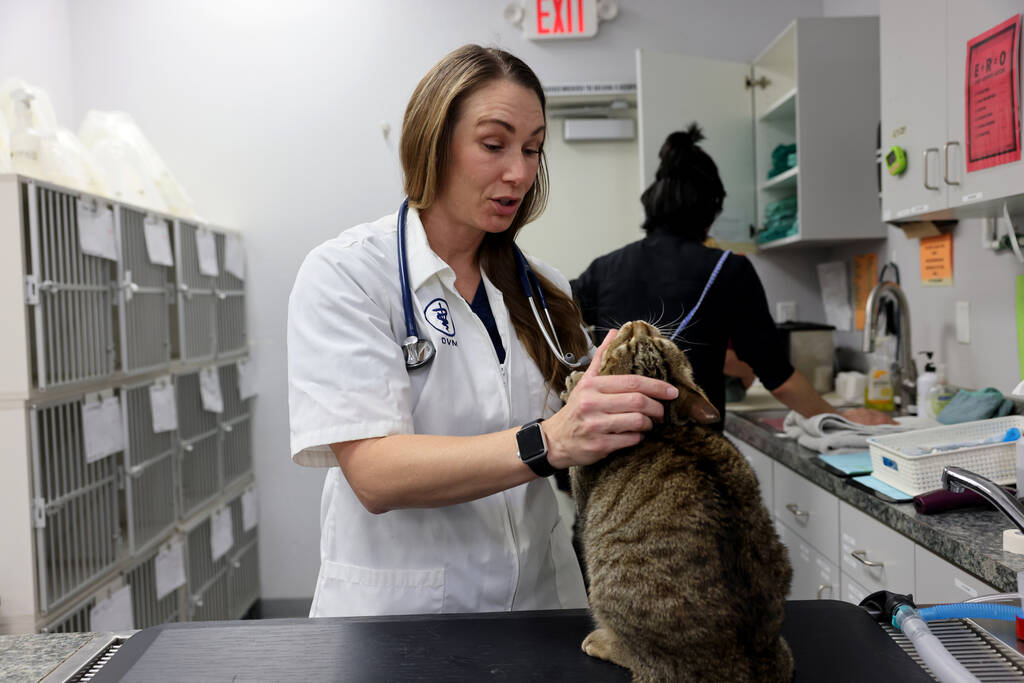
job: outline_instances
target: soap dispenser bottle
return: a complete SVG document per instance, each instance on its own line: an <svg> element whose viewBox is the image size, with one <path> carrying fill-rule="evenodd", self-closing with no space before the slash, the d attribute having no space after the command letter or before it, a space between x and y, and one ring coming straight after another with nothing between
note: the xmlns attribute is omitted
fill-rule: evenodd
<svg viewBox="0 0 1024 683"><path fill-rule="evenodd" d="M938 363L936 372L937 378L935 383L929 390L926 395L926 415L934 420L942 410L952 399L955 392L947 384L946 365Z"/></svg>
<svg viewBox="0 0 1024 683"><path fill-rule="evenodd" d="M918 375L916 382L917 412L917 416L926 416L928 413L927 407L928 399L928 394L931 389L937 382L937 378L936 367L932 361L933 357L933 352L929 351L921 351L920 354L925 356L924 371Z"/></svg>

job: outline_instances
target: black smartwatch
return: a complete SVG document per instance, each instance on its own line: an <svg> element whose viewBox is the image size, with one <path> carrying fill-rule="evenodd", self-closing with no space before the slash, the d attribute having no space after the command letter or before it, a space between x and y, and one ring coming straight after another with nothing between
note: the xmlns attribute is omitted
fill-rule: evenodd
<svg viewBox="0 0 1024 683"><path fill-rule="evenodd" d="M557 471L550 463L547 457L547 446L541 426L542 419L537 419L526 424L517 432L516 437L520 459L536 474L541 477L548 477Z"/></svg>

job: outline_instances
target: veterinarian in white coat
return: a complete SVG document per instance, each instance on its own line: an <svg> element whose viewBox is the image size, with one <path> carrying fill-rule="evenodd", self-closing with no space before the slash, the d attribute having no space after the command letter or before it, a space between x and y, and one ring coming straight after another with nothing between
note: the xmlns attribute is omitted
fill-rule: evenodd
<svg viewBox="0 0 1024 683"><path fill-rule="evenodd" d="M541 151L544 135L543 91L531 69L504 51L467 46L447 55L425 76L411 98L403 126L401 154L410 209L349 230L314 249L301 266L290 297L288 333L289 391L292 458L300 466L329 467L321 501L321 564L310 616L333 616L549 609L587 605L582 579L550 486L541 476L574 464L587 464L638 441L664 413L661 401L675 397L674 386L639 376L600 377L591 368L563 408L557 396L574 357L583 357L590 349L563 275L539 262L530 260L549 305L561 360L548 346L529 307L512 238L543 206L547 186ZM400 277L398 222L405 215L403 239L414 334L431 341L436 354L426 366L410 368L402 344L409 335Z"/></svg>

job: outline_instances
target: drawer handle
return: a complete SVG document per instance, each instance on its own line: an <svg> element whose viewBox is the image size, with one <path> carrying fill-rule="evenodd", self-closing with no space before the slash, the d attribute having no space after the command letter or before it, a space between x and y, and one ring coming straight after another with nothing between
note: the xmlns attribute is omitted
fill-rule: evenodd
<svg viewBox="0 0 1024 683"><path fill-rule="evenodd" d="M863 550L854 550L849 554L857 560L866 566L871 567L883 567L885 562L874 561L866 559L867 556L867 552Z"/></svg>
<svg viewBox="0 0 1024 683"><path fill-rule="evenodd" d="M830 596L833 592L832 585L823 584L819 586L817 592L817 599L821 600L823 591L827 588L830 592Z"/></svg>
<svg viewBox="0 0 1024 683"><path fill-rule="evenodd" d="M799 505L795 503L785 504L786 509L790 511L795 517L800 518L807 519L809 516L809 511L799 509Z"/></svg>

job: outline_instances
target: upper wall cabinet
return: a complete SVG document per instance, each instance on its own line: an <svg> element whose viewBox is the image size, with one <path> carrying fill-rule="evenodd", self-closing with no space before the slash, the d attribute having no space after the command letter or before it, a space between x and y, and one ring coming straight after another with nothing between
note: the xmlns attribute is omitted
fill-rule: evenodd
<svg viewBox="0 0 1024 683"><path fill-rule="evenodd" d="M882 119L882 153L905 156L905 170L897 176L883 171L882 220L889 222L929 219L950 219L1001 215L1005 204L1013 214L1024 210L1024 159L968 172L966 72L968 42L1020 13L1022 7L1018 1L996 0L974 3L957 0L880 0ZM1020 73L1020 51L1018 46L1016 63L998 68L1017 67L1014 76L1019 93ZM1009 133L1010 147L1020 147L1019 131ZM985 126L975 126L979 141L985 137ZM1019 121L1019 102L1013 106L1012 120ZM972 152L977 157L980 146Z"/></svg>
<svg viewBox="0 0 1024 683"><path fill-rule="evenodd" d="M658 164L658 150L668 134L698 120L708 139L701 144L717 164L728 194L722 212L711 233L724 246L743 251L793 245L828 245L844 240L885 237L884 226L879 222L876 149L879 103L878 20L872 17L798 18L749 65L641 50L637 52L639 136L643 187L652 183Z"/></svg>

